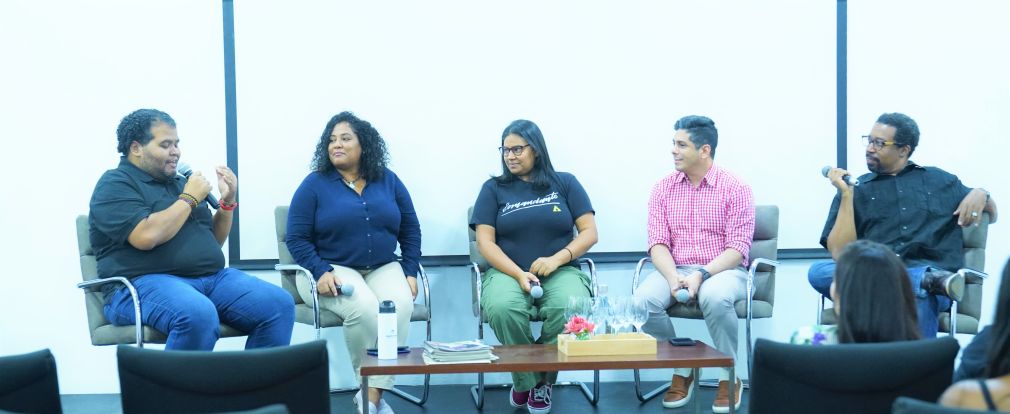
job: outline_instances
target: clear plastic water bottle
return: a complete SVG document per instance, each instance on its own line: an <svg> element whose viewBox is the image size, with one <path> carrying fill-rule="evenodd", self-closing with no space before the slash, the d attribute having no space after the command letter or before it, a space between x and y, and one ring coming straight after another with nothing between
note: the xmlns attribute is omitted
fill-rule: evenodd
<svg viewBox="0 0 1010 414"><path fill-rule="evenodd" d="M384 300L379 305L377 325L377 353L378 359L397 359L398 338L397 327L397 316L394 302L390 300Z"/></svg>
<svg viewBox="0 0 1010 414"><path fill-rule="evenodd" d="M594 302L593 314L598 323L597 332L605 334L612 332L611 325L611 320L613 311L607 295L608 293L608 285L604 284L600 284L597 289L598 294Z"/></svg>

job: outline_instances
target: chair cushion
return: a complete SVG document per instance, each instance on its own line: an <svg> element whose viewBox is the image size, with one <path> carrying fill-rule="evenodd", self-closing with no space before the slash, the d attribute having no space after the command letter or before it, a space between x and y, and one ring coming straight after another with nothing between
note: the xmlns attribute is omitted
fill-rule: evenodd
<svg viewBox="0 0 1010 414"><path fill-rule="evenodd" d="M958 333L973 334L978 334L979 320L968 315L958 314L958 325L957 327ZM837 318L832 308L827 308L822 311L821 321L822 319L822 324L829 325L837 324ZM939 332L950 333L950 325L949 312L941 312L939 315Z"/></svg>
<svg viewBox="0 0 1010 414"><path fill-rule="evenodd" d="M95 329L92 335L92 344L97 346L104 345L127 344L136 342L134 325L122 326L107 324ZM167 335L144 324L142 328L143 342L147 343L164 344L167 339ZM246 334L225 324L221 324L219 328L221 338L241 336L245 336Z"/></svg>
<svg viewBox="0 0 1010 414"><path fill-rule="evenodd" d="M704 319L702 312L699 306L693 303L688 305L677 303L666 310L670 317L690 319ZM752 300L752 319L768 318L772 317L773 306L768 302L757 300ZM746 319L746 301L736 301L735 306L738 318Z"/></svg>
<svg viewBox="0 0 1010 414"><path fill-rule="evenodd" d="M335 327L343 326L343 318L328 310L324 309L320 311L320 328ZM297 322L309 325L313 325L313 312L312 307L306 304L299 304L295 306ZM429 308L423 304L415 303L411 317L411 321L415 322L422 321L427 321L429 318Z"/></svg>

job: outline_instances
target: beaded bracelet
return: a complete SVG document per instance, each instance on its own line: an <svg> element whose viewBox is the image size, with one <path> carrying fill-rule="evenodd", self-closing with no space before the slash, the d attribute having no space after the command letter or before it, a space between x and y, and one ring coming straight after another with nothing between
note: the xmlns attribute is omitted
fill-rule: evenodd
<svg viewBox="0 0 1010 414"><path fill-rule="evenodd" d="M195 198L187 193L183 193L179 195L178 199L183 201L187 203L191 208L191 209L195 209L196 208L198 204Z"/></svg>

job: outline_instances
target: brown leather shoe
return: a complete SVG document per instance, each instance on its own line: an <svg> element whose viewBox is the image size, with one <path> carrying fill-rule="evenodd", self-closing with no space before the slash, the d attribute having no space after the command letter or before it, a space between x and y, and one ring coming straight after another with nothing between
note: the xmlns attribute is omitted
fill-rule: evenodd
<svg viewBox="0 0 1010 414"><path fill-rule="evenodd" d="M965 288L965 281L963 275L958 273L954 273L941 269L929 268L923 277L920 286L930 294L947 296L956 301L962 300Z"/></svg>
<svg viewBox="0 0 1010 414"><path fill-rule="evenodd" d="M677 408L682 407L688 403L692 397L694 388L693 386L695 374L693 370L689 377L684 377L676 375L672 375L671 386L665 395L662 403L665 408Z"/></svg>
<svg viewBox="0 0 1010 414"><path fill-rule="evenodd" d="M729 413L729 381L720 381L718 387L716 396L712 406L712 412L720 414ZM742 390L742 382L738 379L736 379L735 387L734 410L739 410L741 402Z"/></svg>

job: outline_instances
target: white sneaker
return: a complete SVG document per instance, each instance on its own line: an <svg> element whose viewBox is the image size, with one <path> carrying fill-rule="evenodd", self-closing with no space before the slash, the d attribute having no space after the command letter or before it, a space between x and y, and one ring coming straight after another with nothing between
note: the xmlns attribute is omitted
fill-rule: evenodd
<svg viewBox="0 0 1010 414"><path fill-rule="evenodd" d="M361 396L362 394L360 390L355 394L353 400L354 404L358 407L360 407L362 403ZM379 409L377 409L376 405L370 401L368 403L368 410L369 414L379 414ZM380 404L385 404L385 402L380 399ZM388 413L392 413L391 408Z"/></svg>
<svg viewBox="0 0 1010 414"><path fill-rule="evenodd" d="M377 413L375 414L395 414L390 405L388 405L384 399L380 399L380 404L379 402Z"/></svg>

